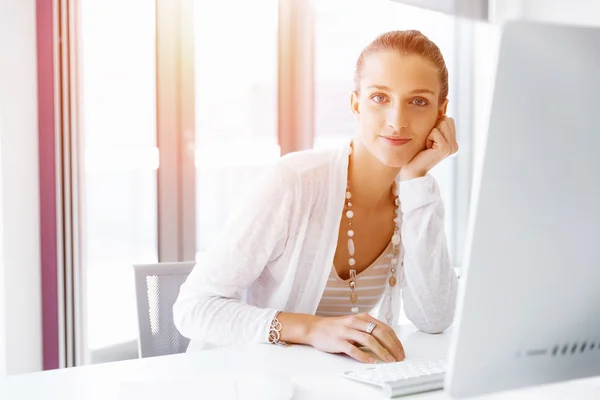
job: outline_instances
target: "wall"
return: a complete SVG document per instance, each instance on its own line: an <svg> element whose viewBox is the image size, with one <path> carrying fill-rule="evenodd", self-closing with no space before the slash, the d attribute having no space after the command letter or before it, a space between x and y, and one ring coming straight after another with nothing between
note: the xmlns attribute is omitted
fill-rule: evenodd
<svg viewBox="0 0 600 400"><path fill-rule="evenodd" d="M4 264L3 241L3 214L2 199L3 195L2 188L2 174L3 168L1 154L2 150L1 145L1 139L3 135L2 122L2 116L0 113L0 378L6 375L6 354L5 356L6 342L5 308L4 293L5 282L4 275Z"/></svg>
<svg viewBox="0 0 600 400"><path fill-rule="evenodd" d="M41 345L40 263L39 240L39 201L38 178L36 28L35 0L0 0L0 180L2 184L2 193L0 214L3 231L0 262L0 298L0 373L14 374L40 370L42 364Z"/></svg>
<svg viewBox="0 0 600 400"><path fill-rule="evenodd" d="M531 19L550 22L560 22L569 24L582 25L600 26L600 1L596 0L522 0L522 11L524 19Z"/></svg>
<svg viewBox="0 0 600 400"><path fill-rule="evenodd" d="M500 41L502 22L510 20L525 20L572 24L577 25L588 25L600 27L600 0L491 0L490 5L491 18L494 24L474 23L476 34L474 40L475 61L474 76L474 121L475 173L480 169L484 151L492 100L497 58Z"/></svg>
<svg viewBox="0 0 600 400"><path fill-rule="evenodd" d="M492 24L476 23L473 28L475 33L474 42L473 95L473 119L472 124L473 128L474 180L478 179L482 165L489 123L495 80L496 71L501 34L500 27Z"/></svg>

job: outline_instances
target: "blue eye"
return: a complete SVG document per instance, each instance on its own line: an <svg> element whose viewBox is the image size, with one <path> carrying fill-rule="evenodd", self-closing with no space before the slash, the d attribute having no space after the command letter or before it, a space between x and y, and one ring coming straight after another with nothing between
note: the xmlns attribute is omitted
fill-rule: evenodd
<svg viewBox="0 0 600 400"><path fill-rule="evenodd" d="M379 94L374 94L376 95L371 96L371 99L375 101L377 103L382 103L386 101L387 97L383 95Z"/></svg>
<svg viewBox="0 0 600 400"><path fill-rule="evenodd" d="M422 107L428 105L428 102L426 100L422 99L415 99L414 101L413 99L413 104L418 105L416 106Z"/></svg>

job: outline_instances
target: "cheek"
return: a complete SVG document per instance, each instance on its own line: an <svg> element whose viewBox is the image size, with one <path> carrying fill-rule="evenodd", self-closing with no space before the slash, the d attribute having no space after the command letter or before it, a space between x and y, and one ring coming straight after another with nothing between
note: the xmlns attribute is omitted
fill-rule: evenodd
<svg viewBox="0 0 600 400"><path fill-rule="evenodd" d="M372 102L373 101L365 101L362 106L363 114L364 114L369 118L380 118L380 117L385 115L385 108Z"/></svg>
<svg viewBox="0 0 600 400"><path fill-rule="evenodd" d="M367 103L362 107L362 111L360 115L359 124L364 128L378 128L385 124L385 112L381 107L377 107ZM372 133L371 131L366 133Z"/></svg>
<svg viewBox="0 0 600 400"><path fill-rule="evenodd" d="M411 125L413 133L418 139L424 143L427 137L431 131L436 125L437 121L437 113L433 112L421 112L413 118Z"/></svg>

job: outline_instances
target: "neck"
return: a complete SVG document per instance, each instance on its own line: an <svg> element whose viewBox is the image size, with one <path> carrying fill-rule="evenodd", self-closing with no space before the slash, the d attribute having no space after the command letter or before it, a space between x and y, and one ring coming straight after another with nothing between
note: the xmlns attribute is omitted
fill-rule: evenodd
<svg viewBox="0 0 600 400"><path fill-rule="evenodd" d="M400 169L387 166L383 164L375 157L361 144L354 142L352 155L350 156L348 178L352 195L353 203L361 207L372 209L377 209L384 205L388 204L394 197L392 190L395 179Z"/></svg>

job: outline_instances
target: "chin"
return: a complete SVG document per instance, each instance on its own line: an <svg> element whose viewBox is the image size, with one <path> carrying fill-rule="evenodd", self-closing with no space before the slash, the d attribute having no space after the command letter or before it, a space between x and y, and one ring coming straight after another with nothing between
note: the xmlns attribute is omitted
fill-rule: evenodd
<svg viewBox="0 0 600 400"><path fill-rule="evenodd" d="M404 154L392 154L395 152L384 151L380 151L377 157L380 162L384 165L391 168L400 168L408 163L412 158L411 156Z"/></svg>
<svg viewBox="0 0 600 400"><path fill-rule="evenodd" d="M391 168L400 168L408 163L416 154L414 151L408 151L411 149L402 149L390 148L387 146L383 147L379 147L377 153L377 157L380 162L384 165Z"/></svg>

